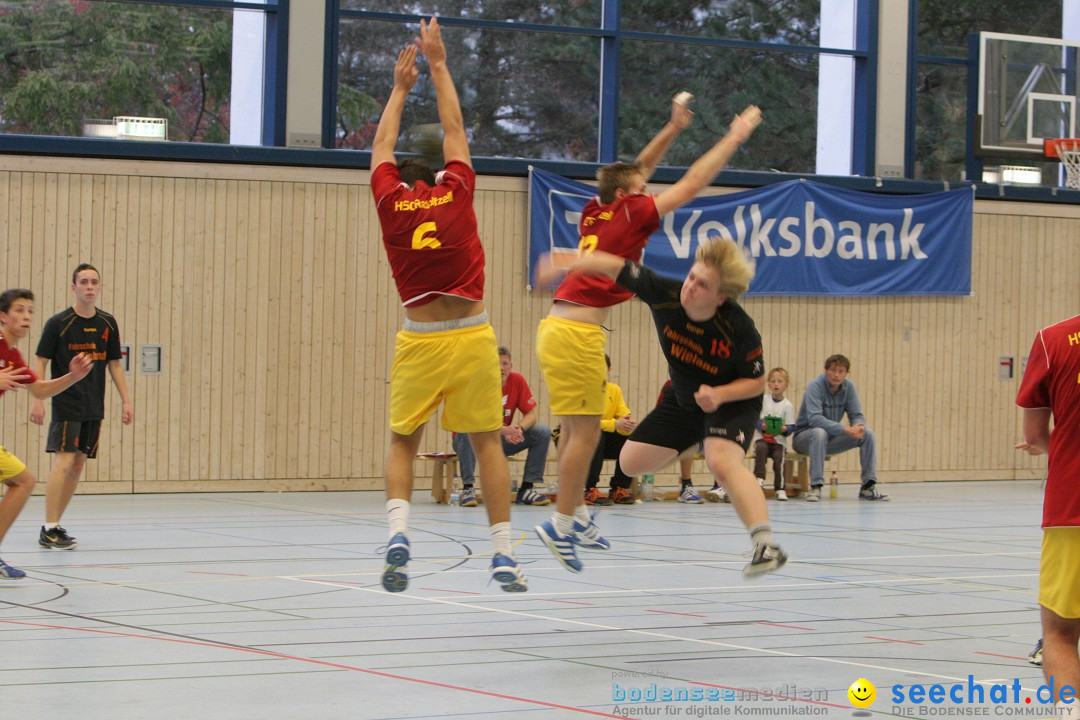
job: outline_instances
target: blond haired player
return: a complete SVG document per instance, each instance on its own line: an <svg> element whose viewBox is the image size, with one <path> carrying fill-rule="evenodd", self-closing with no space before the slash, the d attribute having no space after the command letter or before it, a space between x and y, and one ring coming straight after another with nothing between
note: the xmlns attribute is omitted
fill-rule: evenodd
<svg viewBox="0 0 1080 720"><path fill-rule="evenodd" d="M752 319L737 301L753 277L753 267L733 242L717 238L701 244L696 251L695 261L683 282L662 277L647 268L617 256L602 252L541 262L536 279L544 285L558 275L558 266L610 278L645 302L652 313L661 347L668 363L671 386L665 386L658 405L640 422L624 445L619 460L626 473L633 475L656 471L702 442L706 465L731 498L736 511L749 532L753 550L752 560L743 569L744 576L753 577L778 569L786 563L788 557L774 541L766 503L755 477L743 462L760 413L765 382L761 339Z"/></svg>
<svg viewBox="0 0 1080 720"><path fill-rule="evenodd" d="M550 520L536 527L537 534L561 564L573 573L583 569L575 548L608 549L611 545L601 536L583 501L588 469L600 437L605 398L605 335L603 327L611 307L634 296L607 277L571 272L557 288L549 315L540 323L537 334L537 352L549 391L552 411L561 426L558 466L559 488L555 513ZM747 140L761 120L760 110L754 105L735 118L725 136L691 165L681 179L658 195L648 194L646 182L677 135L691 123L692 113L687 109L688 93L680 93L672 102L671 119L640 153L635 163L615 163L602 168L597 172L598 195L584 207L580 228L579 253L602 251L637 262L650 235L660 226L660 217L684 205L710 184L741 144Z"/></svg>

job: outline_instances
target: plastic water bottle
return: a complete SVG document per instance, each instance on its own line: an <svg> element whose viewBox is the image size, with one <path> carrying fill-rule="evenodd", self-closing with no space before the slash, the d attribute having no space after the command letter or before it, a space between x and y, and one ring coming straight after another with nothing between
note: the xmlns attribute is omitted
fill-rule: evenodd
<svg viewBox="0 0 1080 720"><path fill-rule="evenodd" d="M830 499L836 499L838 496L838 478L837 474L835 470L833 470L830 476L829 483L829 495Z"/></svg>
<svg viewBox="0 0 1080 720"><path fill-rule="evenodd" d="M455 506L459 504L460 496L461 483L459 475L455 473L452 479L451 493L450 497L449 504Z"/></svg>
<svg viewBox="0 0 1080 720"><path fill-rule="evenodd" d="M642 478L643 483L642 498L646 502L655 500L654 474L644 474Z"/></svg>

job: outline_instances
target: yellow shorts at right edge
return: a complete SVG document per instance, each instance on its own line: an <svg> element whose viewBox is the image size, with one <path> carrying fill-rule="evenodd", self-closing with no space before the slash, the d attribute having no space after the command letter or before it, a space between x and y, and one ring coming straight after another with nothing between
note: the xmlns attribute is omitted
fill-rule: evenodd
<svg viewBox="0 0 1080 720"><path fill-rule="evenodd" d="M537 355L548 388L551 414L558 416L585 415L602 415L605 407L605 386L607 373L605 360L606 336L602 326L549 315L542 320L537 331Z"/></svg>
<svg viewBox="0 0 1080 720"><path fill-rule="evenodd" d="M1080 527L1044 527L1040 567L1039 592L1038 603L1063 618L1080 619Z"/></svg>
<svg viewBox="0 0 1080 720"><path fill-rule="evenodd" d="M15 477L24 471L26 468L25 464L15 456L9 452L2 446L0 446L0 483Z"/></svg>

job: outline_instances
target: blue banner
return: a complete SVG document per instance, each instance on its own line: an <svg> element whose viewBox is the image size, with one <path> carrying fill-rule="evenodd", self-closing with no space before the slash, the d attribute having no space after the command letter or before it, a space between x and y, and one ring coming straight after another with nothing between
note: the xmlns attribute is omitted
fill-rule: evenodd
<svg viewBox="0 0 1080 720"><path fill-rule="evenodd" d="M842 296L917 295L970 295L973 195L970 188L918 195L892 196L843 189L803 180L795 180L731 194L699 198L661 219L661 228L650 237L643 259L645 264L663 275L681 279L689 271L698 243L716 234L735 242L754 258L757 270L748 295ZM581 210L595 192L595 187L533 168L530 174L530 277L539 255L554 248L577 248Z"/></svg>

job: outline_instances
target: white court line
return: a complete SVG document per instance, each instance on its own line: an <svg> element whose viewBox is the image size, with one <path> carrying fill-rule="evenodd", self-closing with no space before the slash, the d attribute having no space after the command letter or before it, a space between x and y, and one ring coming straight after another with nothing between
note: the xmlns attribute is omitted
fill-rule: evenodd
<svg viewBox="0 0 1080 720"><path fill-rule="evenodd" d="M297 577L282 576L281 579L379 594L393 598L405 598L469 609L572 625L598 630L621 632L664 640L691 643L785 657L820 661L826 663L911 675L963 683L969 679L908 669L904 669L826 657L799 654L778 650L741 645L712 640L689 638L652 631L634 629L576 620L557 618L538 614L444 599L419 596L406 593L389 593L381 589L357 587L319 580L314 580ZM994 685L991 681L974 680L979 685ZM1036 692L1035 688L1020 687L1025 691Z"/></svg>
<svg viewBox="0 0 1080 720"><path fill-rule="evenodd" d="M1038 577L1038 570L1029 572L1004 574L938 576L909 576L895 575L879 579L865 578L854 578L847 580L824 578L806 582L773 583L756 585L753 589L765 591L843 586L923 584L936 585L962 581ZM72 581L65 579L64 586L68 588L84 588L89 587L139 589L174 586L290 579L302 580L322 578L380 577L382 573L380 569L371 571L347 571L328 573L306 573L294 575L280 575L233 577L210 577L199 579L137 583L124 583L99 580ZM561 592L530 593L530 597L631 594L640 593L669 593L743 591L750 589L745 583L732 585L637 589L609 589L593 591L582 590ZM624 570L672 566L670 561L643 564L589 565L590 569L605 569ZM51 581L37 584L4 585L7 592L56 587ZM745 560L731 561L686 561L680 565L717 566L732 565L743 566ZM441 575L487 573L486 569L457 569L442 570ZM409 564L413 568L438 564L434 560ZM811 564L824 561L796 561L787 563L787 569L802 563ZM476 598L506 598L505 594L476 595ZM484 555L450 557L446 561L455 561ZM63 576L52 567L52 572L45 570L42 574ZM1009 591L1018 591L1023 589L1003 588ZM539 571L547 568L530 568ZM552 571L560 569L552 566Z"/></svg>

